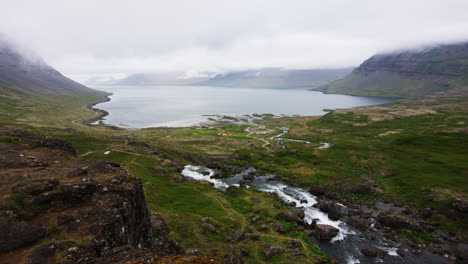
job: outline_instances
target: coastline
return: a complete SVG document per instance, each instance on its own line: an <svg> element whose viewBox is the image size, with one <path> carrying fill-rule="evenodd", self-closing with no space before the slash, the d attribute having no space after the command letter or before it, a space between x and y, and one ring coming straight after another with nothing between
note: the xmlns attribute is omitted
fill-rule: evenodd
<svg viewBox="0 0 468 264"><path fill-rule="evenodd" d="M92 124L92 123L103 120L103 118L109 115L108 111L102 109L96 108L94 107L98 104L103 103L111 101L111 100L110 96L114 94L111 93L105 93L103 100L97 101L97 102L86 105L85 108L94 112L98 115L80 120L80 124L84 125L89 127L102 126L106 128L117 130L125 130L125 129L115 126L103 124Z"/></svg>

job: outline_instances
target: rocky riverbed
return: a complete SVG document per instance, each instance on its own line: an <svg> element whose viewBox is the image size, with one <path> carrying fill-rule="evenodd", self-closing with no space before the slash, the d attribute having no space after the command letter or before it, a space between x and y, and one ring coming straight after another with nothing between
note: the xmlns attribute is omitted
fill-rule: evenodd
<svg viewBox="0 0 468 264"><path fill-rule="evenodd" d="M266 175L259 173L253 168L234 174L230 177L219 177L218 171L204 167L187 165L181 173L186 177L196 180L210 182L214 187L222 190L239 187L252 188L274 194L283 202L289 205L291 210L276 216L279 218L296 223L298 232L304 232L319 245L321 249L330 255L339 263L455 263L465 263L467 259L464 252L467 245L454 241L450 234L437 229L433 222L426 220L420 215L404 205L398 206L391 202L380 202L376 206L337 199L327 194L323 186L298 187L288 184L275 175ZM399 234L398 230L407 230L411 232L428 233L435 237L437 241L426 245L418 244ZM363 194L378 192L374 187L364 184L349 184L341 186L343 192Z"/></svg>

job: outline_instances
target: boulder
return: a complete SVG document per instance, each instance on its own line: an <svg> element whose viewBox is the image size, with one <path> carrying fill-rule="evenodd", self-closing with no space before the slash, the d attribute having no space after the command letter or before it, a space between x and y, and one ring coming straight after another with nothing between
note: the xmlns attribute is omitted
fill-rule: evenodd
<svg viewBox="0 0 468 264"><path fill-rule="evenodd" d="M212 225L208 223L204 223L203 226L208 229L211 233L216 233L216 228Z"/></svg>
<svg viewBox="0 0 468 264"><path fill-rule="evenodd" d="M286 231L285 227L281 224L279 223L275 223L274 225L273 223L273 228L279 233L285 233Z"/></svg>
<svg viewBox="0 0 468 264"><path fill-rule="evenodd" d="M290 247L288 248L294 248L294 249L302 247L302 243L298 240L291 240L293 241L289 242L288 246Z"/></svg>
<svg viewBox="0 0 468 264"><path fill-rule="evenodd" d="M316 239L324 241L329 241L338 234L338 229L332 226L323 224L317 224L315 229L314 231L314 235L316 238Z"/></svg>
<svg viewBox="0 0 468 264"><path fill-rule="evenodd" d="M276 216L277 218L282 219L286 221L293 222L295 222L299 224L303 224L304 212L302 209L293 209L295 210L290 210L282 212L279 212Z"/></svg>
<svg viewBox="0 0 468 264"><path fill-rule="evenodd" d="M352 216L345 222L349 225L360 230L366 230L370 227L369 222L366 221L356 216Z"/></svg>
<svg viewBox="0 0 468 264"><path fill-rule="evenodd" d="M321 211L327 213L330 219L335 220L339 220L342 215L341 208L341 207L331 202L323 201L321 201L316 204L313 206L319 208Z"/></svg>
<svg viewBox="0 0 468 264"><path fill-rule="evenodd" d="M0 252L5 252L24 247L42 238L47 235L47 230L43 227L35 224L24 222L15 221L4 217L0 217L0 230L3 230L0 233Z"/></svg>
<svg viewBox="0 0 468 264"><path fill-rule="evenodd" d="M368 257L383 257L388 254L387 253L387 252L383 250L375 248L364 248L360 250L362 254Z"/></svg>
<svg viewBox="0 0 468 264"><path fill-rule="evenodd" d="M420 214L422 218L428 218L432 217L433 213L433 209L431 208L424 208L421 212Z"/></svg>
<svg viewBox="0 0 468 264"><path fill-rule="evenodd" d="M464 213L468 213L468 202L467 200L457 199L452 205L454 209L458 211L459 212Z"/></svg>
<svg viewBox="0 0 468 264"><path fill-rule="evenodd" d="M284 253L284 250L281 248L276 246L270 245L265 245L264 248L264 253L267 258L271 258L272 257L279 254Z"/></svg>
<svg viewBox="0 0 468 264"><path fill-rule="evenodd" d="M321 195L325 194L326 191L324 186L318 185L310 185L309 188L309 192L314 195Z"/></svg>
<svg viewBox="0 0 468 264"><path fill-rule="evenodd" d="M345 185L342 189L344 193L367 194L371 194L375 192L371 185L365 184L352 184L350 185Z"/></svg>
<svg viewBox="0 0 468 264"><path fill-rule="evenodd" d="M395 228L404 228L415 231L419 232L423 232L424 230L423 229L418 223L411 219L405 216L403 216L396 214L392 214L394 215L382 216L381 216L377 218L380 223L385 226Z"/></svg>

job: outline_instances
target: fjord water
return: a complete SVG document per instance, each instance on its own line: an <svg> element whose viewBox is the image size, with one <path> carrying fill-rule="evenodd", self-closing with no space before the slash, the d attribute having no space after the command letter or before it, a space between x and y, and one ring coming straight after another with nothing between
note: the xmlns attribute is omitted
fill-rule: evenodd
<svg viewBox="0 0 468 264"><path fill-rule="evenodd" d="M323 109L334 109L383 104L396 100L390 98L368 97L328 94L314 91L308 91L307 88L299 89L230 88L218 87L195 86L101 86L92 88L113 93L109 102L98 104L97 108L105 110L111 113L105 119L104 123L131 128L157 127L161 126L176 127L197 125L209 119L209 115L220 115L235 116L245 114L277 114L310 116L324 114Z"/></svg>

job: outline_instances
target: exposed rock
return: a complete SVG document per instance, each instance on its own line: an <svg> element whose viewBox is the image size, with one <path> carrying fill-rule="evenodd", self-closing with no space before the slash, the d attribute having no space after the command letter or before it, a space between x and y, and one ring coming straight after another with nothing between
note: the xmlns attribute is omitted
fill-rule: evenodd
<svg viewBox="0 0 468 264"><path fill-rule="evenodd" d="M375 248L364 248L360 250L362 254L368 257L383 257L388 254L387 253L387 252L383 250Z"/></svg>
<svg viewBox="0 0 468 264"><path fill-rule="evenodd" d="M417 222L410 218L409 217L396 214L392 214L392 215L378 217L378 220L382 225L395 228L404 228L419 232L423 232L423 229Z"/></svg>
<svg viewBox="0 0 468 264"><path fill-rule="evenodd" d="M366 194L371 194L375 192L372 186L371 186L367 184L347 184L343 186L342 187L342 191L345 193Z"/></svg>
<svg viewBox="0 0 468 264"><path fill-rule="evenodd" d="M299 224L303 224L304 212L302 209L293 209L295 210L290 210L282 212L279 212L276 216L277 218L282 219L286 221L295 222Z"/></svg>
<svg viewBox="0 0 468 264"><path fill-rule="evenodd" d="M47 140L47 146L55 149L39 147L37 138L35 142L27 141L32 145L0 143L0 205L11 202L11 198L15 196L16 208L14 212L8 206L0 206L0 259L7 259L20 263L79 263L98 263L102 264L119 263L150 263L155 261L155 256L160 257L171 254L180 254L185 252L179 245L168 238L168 228L161 217L150 217L144 195L142 182L116 164L97 160L70 158L70 149L62 141ZM48 243L44 240L47 232L60 237L72 237L75 242L57 243ZM30 162L39 160L50 165L38 168ZM5 132L5 127L0 126L0 136ZM28 250L14 250L28 246ZM27 223L17 219L28 219Z"/></svg>
<svg viewBox="0 0 468 264"><path fill-rule="evenodd" d="M70 153L74 155L76 155L76 152L73 146L69 143L63 140L55 138L45 137L40 141L41 146L52 149L57 149L65 151Z"/></svg>
<svg viewBox="0 0 468 264"><path fill-rule="evenodd" d="M260 221L262 218L262 217L254 215L254 216L251 217L251 221L255 223L256 222Z"/></svg>
<svg viewBox="0 0 468 264"><path fill-rule="evenodd" d="M369 222L366 221L356 216L350 216L347 221L345 222L351 226L360 230L366 230L368 229L370 225Z"/></svg>
<svg viewBox="0 0 468 264"><path fill-rule="evenodd" d="M298 248L302 247L302 243L298 240L291 240L293 241L289 242L288 246L290 247L288 248Z"/></svg>
<svg viewBox="0 0 468 264"><path fill-rule="evenodd" d="M243 264L243 263L242 259L237 255L232 253L228 255L227 255L225 259L225 264Z"/></svg>
<svg viewBox="0 0 468 264"><path fill-rule="evenodd" d="M211 233L216 233L216 228L212 225L208 223L204 223L203 226L204 227L208 229Z"/></svg>
<svg viewBox="0 0 468 264"><path fill-rule="evenodd" d="M264 253L267 258L271 258L272 257L279 254L284 253L284 249L281 248L276 246L270 245L265 245L264 248Z"/></svg>
<svg viewBox="0 0 468 264"><path fill-rule="evenodd" d="M424 208L421 212L420 214L422 218L428 218L432 217L433 213L433 209L431 208Z"/></svg>
<svg viewBox="0 0 468 264"><path fill-rule="evenodd" d="M5 252L20 248L28 245L42 238L47 234L47 230L43 227L35 224L24 222L20 222L9 219L5 217L0 217L0 230L2 230L0 233L0 252Z"/></svg>
<svg viewBox="0 0 468 264"><path fill-rule="evenodd" d="M275 223L274 225L273 223L273 228L279 233L285 233L286 231L285 227L280 223Z"/></svg>
<svg viewBox="0 0 468 264"><path fill-rule="evenodd" d="M454 209L458 211L459 212L464 213L468 213L468 202L467 200L457 199L452 205Z"/></svg>
<svg viewBox="0 0 468 264"><path fill-rule="evenodd" d="M332 226L323 224L317 224L313 234L314 234L315 238L319 240L328 241L329 241L334 237L337 235L339 230Z"/></svg>
<svg viewBox="0 0 468 264"><path fill-rule="evenodd" d="M314 205L314 207L318 208L323 212L327 213L330 219L334 220L338 220L342 216L341 207L331 202L325 201L321 201Z"/></svg>
<svg viewBox="0 0 468 264"><path fill-rule="evenodd" d="M318 196L325 194L326 190L324 186L318 185L310 185L309 188L309 192L314 195L320 195Z"/></svg>

